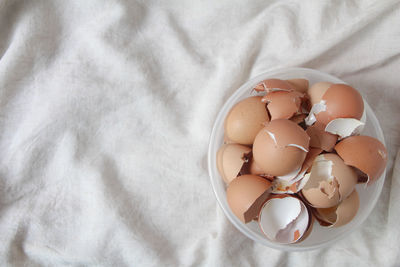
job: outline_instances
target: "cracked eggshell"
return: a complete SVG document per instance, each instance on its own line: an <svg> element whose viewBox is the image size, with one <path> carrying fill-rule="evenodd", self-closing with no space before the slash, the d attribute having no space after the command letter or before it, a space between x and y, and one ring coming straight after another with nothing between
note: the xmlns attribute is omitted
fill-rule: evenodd
<svg viewBox="0 0 400 267"><path fill-rule="evenodd" d="M333 164L332 169L332 173L333 177L335 177L337 181L339 186L338 191L339 189L340 201L341 201L349 196L354 189L357 182L357 175L354 169L345 164L343 160L337 155L332 153L328 153L322 155L325 159L331 161Z"/></svg>
<svg viewBox="0 0 400 267"><path fill-rule="evenodd" d="M301 103L302 103L301 99L304 95L296 91L275 91L269 93L263 97L262 101L267 103L267 108L271 116L270 120L281 119L289 119L294 115L301 112Z"/></svg>
<svg viewBox="0 0 400 267"><path fill-rule="evenodd" d="M344 225L350 222L356 215L359 208L359 197L357 191L354 189L352 193L344 200L336 206L329 208L319 208L315 209L315 215L318 219L322 221L321 225L324 226L335 227L339 227Z"/></svg>
<svg viewBox="0 0 400 267"><path fill-rule="evenodd" d="M308 172L312 165L315 159L322 151L321 149L311 148L308 153L302 165L300 170L295 176L290 179L284 179L286 178L290 178L290 176L282 178L281 176L275 177L277 178L271 182L273 182L272 187L272 193L280 194L285 193L293 194L298 192L304 187L308 180L310 176L305 176L306 172Z"/></svg>
<svg viewBox="0 0 400 267"><path fill-rule="evenodd" d="M333 163L329 160L325 160L324 155L319 155L314 161L310 173L306 174L305 177L308 180L306 184L302 189L301 193L305 200L313 207L328 208L336 205L339 203L340 199L338 188L338 183L336 179L332 174Z"/></svg>
<svg viewBox="0 0 400 267"><path fill-rule="evenodd" d="M276 79L272 78L274 79L270 79L264 80L258 84L254 87L254 90L260 92L260 91L264 91L268 92L280 90L289 91L294 90L294 88L291 84L284 80Z"/></svg>
<svg viewBox="0 0 400 267"><path fill-rule="evenodd" d="M301 185L298 186L298 190L301 190L304 186L306 181L308 181L308 179L303 179L306 173L309 172L312 166L315 159L318 155L322 153L322 149L316 148L310 148L305 159L303 163L300 171L296 177L295 176L293 180L289 181L293 183L301 180L303 180Z"/></svg>
<svg viewBox="0 0 400 267"><path fill-rule="evenodd" d="M354 135L359 135L362 131L364 127L365 124L361 121L353 118L339 118L331 121L326 125L325 130L327 132L336 135L338 135L340 139L341 139Z"/></svg>
<svg viewBox="0 0 400 267"><path fill-rule="evenodd" d="M337 141L338 137L338 136L331 133L325 131L325 125L319 122L315 122L315 123L306 129L306 133L310 136L310 147L323 149L324 151L331 152L333 149Z"/></svg>
<svg viewBox="0 0 400 267"><path fill-rule="evenodd" d="M269 116L266 109L265 103L261 102L262 96L254 96L245 99L239 102L234 106L232 108L225 119L224 128L227 139L231 140L233 142L241 144L248 145L252 144L257 133L263 128L263 124L269 121Z"/></svg>
<svg viewBox="0 0 400 267"><path fill-rule="evenodd" d="M227 200L230 207L232 211L242 222L247 223L256 218L260 209L262 205L269 196L270 192L271 183L267 180L258 176L254 175L243 175L236 178L228 185L227 192Z"/></svg>
<svg viewBox="0 0 400 267"><path fill-rule="evenodd" d="M238 176L241 169L246 162L247 162L249 153L251 152L251 148L242 145L236 144L225 144L218 150L217 155L217 168L226 184L229 183Z"/></svg>
<svg viewBox="0 0 400 267"><path fill-rule="evenodd" d="M301 200L293 196L287 195L280 195L278 196L273 196L265 202L260 211L258 218L258 222L261 230L266 237L272 241L285 244L295 243L301 240L307 231L310 225L310 218L308 209Z"/></svg>
<svg viewBox="0 0 400 267"><path fill-rule="evenodd" d="M384 171L386 167L387 161L387 152L385 147L380 141L375 138L368 136L351 136L340 141L335 147L337 154L343 159L345 164L356 168L368 175L368 179L367 184L369 185L375 182L381 176Z"/></svg>
<svg viewBox="0 0 400 267"><path fill-rule="evenodd" d="M322 100L326 102L326 110L315 114L316 120L326 125L331 121L338 118L354 118L360 120L362 116L364 109L364 103L362 97L358 91L352 87L348 85L344 84L332 84L328 89L322 96Z"/></svg>
<svg viewBox="0 0 400 267"><path fill-rule="evenodd" d="M299 168L302 164L307 154L309 146L309 137L303 129L295 123L289 120L280 119L269 122L256 136L253 146L253 157L258 166L267 174L274 176L283 176L291 173Z"/></svg>
<svg viewBox="0 0 400 267"><path fill-rule="evenodd" d="M292 79L286 80L289 84L293 86L294 90L295 90L302 93L306 93L309 87L309 81L306 79L299 78L297 79Z"/></svg>
<svg viewBox="0 0 400 267"><path fill-rule="evenodd" d="M336 205L350 194L354 189L357 182L357 174L351 167L347 166L339 156L332 153L320 155L315 159L310 173L304 176L308 178L308 180L302 190L302 195L311 206L319 208L328 208Z"/></svg>

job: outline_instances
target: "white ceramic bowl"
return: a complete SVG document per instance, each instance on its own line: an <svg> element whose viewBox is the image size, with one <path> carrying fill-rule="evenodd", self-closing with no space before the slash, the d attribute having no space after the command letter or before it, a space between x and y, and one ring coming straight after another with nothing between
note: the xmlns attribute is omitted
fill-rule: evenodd
<svg viewBox="0 0 400 267"><path fill-rule="evenodd" d="M349 224L336 228L327 228L321 227L316 221L310 235L304 241L293 244L281 244L270 241L262 234L257 223L253 221L247 224L242 223L232 212L228 205L226 197L226 187L218 172L216 164L216 157L217 151L223 143L223 136L224 132L223 125L226 116L234 104L245 98L250 96L251 91L254 86L261 81L268 78L278 78L282 79L301 78L309 79L310 85L322 81L327 81L335 83L345 83L345 82L333 76L316 70L303 68L286 68L263 73L253 78L241 86L226 102L220 111L214 124L210 139L208 154L208 164L210 179L217 201L232 224L244 234L255 241L272 248L288 251L300 251L320 248L327 246L344 237L360 226L370 214L376 203L383 187L386 170L380 179L367 188L363 185L357 185L357 189L360 199L360 207L356 216ZM374 113L368 104L364 101L367 119L362 135L368 135L378 139L385 144L382 130Z"/></svg>

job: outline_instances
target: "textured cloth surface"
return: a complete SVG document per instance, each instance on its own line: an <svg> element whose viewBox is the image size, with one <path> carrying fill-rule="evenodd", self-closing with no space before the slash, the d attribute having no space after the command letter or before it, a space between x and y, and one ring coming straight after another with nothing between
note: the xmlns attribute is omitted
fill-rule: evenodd
<svg viewBox="0 0 400 267"><path fill-rule="evenodd" d="M264 1L85 1L23 1L1 0L0 5L0 266L90 266L94 265L115 266L400 266L400 159L395 163L400 143L400 8L399 1ZM378 117L384 132L390 157L385 185L377 206L362 227L331 247L313 251L289 253L267 248L248 239L232 226L218 206L209 182L206 159L208 140L215 117L224 102L245 81L266 70L291 66L299 66L317 69L335 75L359 89Z"/></svg>

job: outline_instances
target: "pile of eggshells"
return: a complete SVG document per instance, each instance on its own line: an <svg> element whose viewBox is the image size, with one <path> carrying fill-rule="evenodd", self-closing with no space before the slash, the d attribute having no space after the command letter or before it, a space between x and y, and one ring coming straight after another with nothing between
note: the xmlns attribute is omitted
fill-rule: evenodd
<svg viewBox="0 0 400 267"><path fill-rule="evenodd" d="M360 135L366 119L363 99L359 92L349 85L320 82L309 87L309 81L305 79L282 80L278 79L268 79L259 83L253 90L256 94L236 103L229 112L224 123L224 143L217 153L217 167L227 186L226 193L228 203L233 213L244 223L256 220L262 232L271 241L288 244L302 241L310 234L315 218L323 227L338 227L349 223L355 216L359 207L359 198L355 187L357 183L373 184L382 174L386 166L387 153L383 144L375 138Z"/></svg>

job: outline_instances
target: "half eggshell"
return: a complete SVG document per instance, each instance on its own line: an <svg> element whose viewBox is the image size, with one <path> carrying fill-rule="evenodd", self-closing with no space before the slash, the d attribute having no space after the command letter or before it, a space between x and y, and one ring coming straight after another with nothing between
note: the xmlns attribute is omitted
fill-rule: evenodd
<svg viewBox="0 0 400 267"><path fill-rule="evenodd" d="M234 144L225 144L218 150L217 155L217 168L226 184L229 183L238 176L240 171L243 166L248 160L248 156L252 149L244 145Z"/></svg>
<svg viewBox="0 0 400 267"><path fill-rule="evenodd" d="M269 240L284 244L294 243L300 241L307 231L310 225L310 215L308 209L301 200L293 196L287 195L282 195L278 196L272 197L265 202L260 211L258 218L259 225L262 232Z"/></svg>
<svg viewBox="0 0 400 267"><path fill-rule="evenodd" d="M307 154L309 146L309 137L303 129L295 123L289 120L280 119L269 122L256 136L253 146L253 157L258 166L267 174L274 176L282 176L290 174L297 170L299 171Z"/></svg>
<svg viewBox="0 0 400 267"><path fill-rule="evenodd" d="M322 105L326 105L325 110L318 110L313 112L316 120L326 125L331 121L338 118L352 118L360 120L363 114L364 109L364 105L362 97L358 91L352 87L348 85L344 84L332 84L327 89L323 85L318 93L314 93L315 97L311 97L313 105L319 104ZM317 99L322 94L321 100L317 102Z"/></svg>
<svg viewBox="0 0 400 267"><path fill-rule="evenodd" d="M253 175L243 175L236 178L228 185L227 190L227 200L230 207L232 211L242 222L247 223L256 218L260 209L262 205L269 196L270 192L271 183L267 180L259 176Z"/></svg>
<svg viewBox="0 0 400 267"><path fill-rule="evenodd" d="M380 178L384 171L386 167L387 161L387 151L384 145L380 141L375 138L368 136L351 136L344 139L338 143L335 147L337 153L344 161L347 165L352 166L358 169L367 175L368 175L368 179L367 184L369 185L373 183Z"/></svg>
<svg viewBox="0 0 400 267"><path fill-rule="evenodd" d="M225 120L224 127L226 138L233 142L241 144L248 145L252 144L257 133L263 128L263 124L269 121L269 117L266 108L265 103L261 102L262 97L258 96L254 96L245 99L239 102L234 106L232 108L228 114Z"/></svg>

